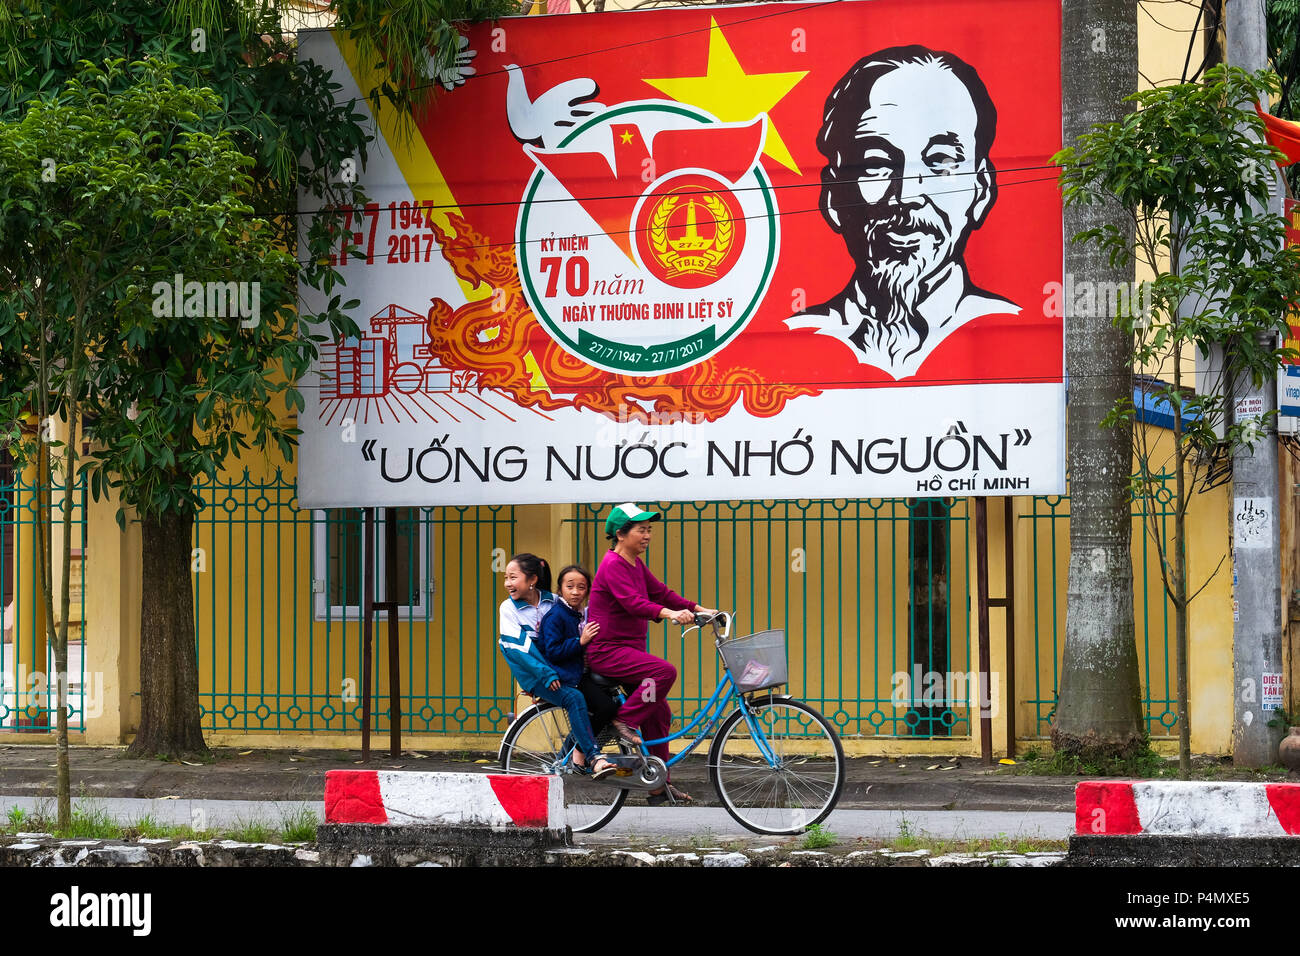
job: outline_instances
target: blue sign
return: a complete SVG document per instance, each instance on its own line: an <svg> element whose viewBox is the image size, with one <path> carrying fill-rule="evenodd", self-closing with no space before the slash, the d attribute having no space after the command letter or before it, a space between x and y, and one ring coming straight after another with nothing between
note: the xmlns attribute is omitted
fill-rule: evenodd
<svg viewBox="0 0 1300 956"><path fill-rule="evenodd" d="M1287 416L1300 417L1300 366L1294 365L1283 365L1279 371L1278 380L1278 411L1280 416Z"/></svg>

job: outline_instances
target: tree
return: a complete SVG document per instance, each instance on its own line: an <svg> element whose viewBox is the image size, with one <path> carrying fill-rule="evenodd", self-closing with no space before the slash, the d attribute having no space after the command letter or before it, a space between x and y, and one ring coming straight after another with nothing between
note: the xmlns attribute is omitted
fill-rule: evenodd
<svg viewBox="0 0 1300 956"><path fill-rule="evenodd" d="M1118 402L1129 396L1132 338L1095 305L1092 309L1065 302L1067 371L1069 376L1068 449L1071 554L1068 575L1065 649L1052 731L1052 745L1059 752L1089 760L1129 757L1146 749L1133 618L1130 488L1131 439L1123 424L1103 429L1102 423ZM1063 10L1062 66L1064 139L1069 144L1096 123L1120 121L1131 109L1124 99L1137 85L1136 7L1125 0L1067 0ZM1102 250L1072 243L1065 248L1066 288L1097 289L1127 286L1133 279L1132 262L1112 261ZM1113 202L1090 205L1066 204L1065 235L1106 227L1121 232L1132 227L1124 210Z"/></svg>
<svg viewBox="0 0 1300 956"><path fill-rule="evenodd" d="M1173 480L1174 541L1167 545L1157 508L1147 508L1146 530L1159 559L1163 585L1175 612L1180 734L1180 770L1190 771L1187 671L1188 612L1190 603L1209 581L1190 582L1186 558L1186 518L1197 483L1221 444L1229 450L1267 438L1266 423L1254 418L1236 421L1228 412L1229 383L1249 378L1258 387L1288 353L1273 344L1272 333L1287 337L1287 305L1300 299L1300 250L1283 248L1283 219L1265 212L1272 163L1280 154L1263 140L1261 122L1250 107L1262 93L1279 91L1276 75L1216 66L1207 72L1205 85L1179 84L1133 95L1138 112L1095 129L1059 155L1066 204L1074 208L1115 201L1129 217L1124 224L1102 223L1075 237L1128 269L1135 264L1154 276L1135 297L1121 304L1114 324L1133 339L1132 364L1149 373L1138 380L1147 406L1167 410L1173 424L1169 441L1160 443L1151 427L1133 428L1135 467L1131 495L1153 501L1168 478ZM1196 386L1183 366L1192 348L1205 358L1224 349L1220 373ZM1108 420L1117 427L1132 429L1133 399L1118 400Z"/></svg>
<svg viewBox="0 0 1300 956"><path fill-rule="evenodd" d="M51 449L57 449L63 481L64 540L60 627L54 628L50 541L37 521L40 575L58 680L59 823L70 825L67 756L67 635L72 498L77 473L88 477L93 491L115 484L142 516L146 577L166 583L178 549L188 561L192 512L179 479L238 439L227 428L240 415L251 417L259 437L278 437L265 406L264 358L289 363L298 356L295 315L274 313L263 322L251 295L240 295L235 310L228 296L217 317L207 314L204 294L176 312L170 277L177 273L224 282L229 275L262 277L270 303L292 301L293 261L241 199L251 164L220 125L220 102L214 93L176 84L164 59L125 64L114 60L102 68L89 64L52 99L33 105L20 121L0 124L0 240L9 273L0 302L0 346L7 375L0 394L0 420L12 420L30 408L47 424L57 414L67 422L67 440L53 445L46 427L10 446L48 475ZM176 721L190 736L176 741L186 750L202 749L195 680L194 641L166 646L148 620L165 600L193 608L188 574L180 595L158 588L145 589L142 655L150 659L145 691L178 712ZM96 441L96 450L82 462L77 449L83 430Z"/></svg>
<svg viewBox="0 0 1300 956"><path fill-rule="evenodd" d="M329 334L306 336L288 316L296 301L292 282L260 282L258 266L245 260L223 272L228 281L261 283L261 325L200 335L183 323L143 322L132 328L134 352L103 357L87 393L97 443L86 466L94 495L116 486L142 519L146 567L142 612L142 721L130 752L179 754L205 751L198 720L190 543L198 476L213 476L230 452L273 445L288 459L299 429L279 418L269 403L279 395L289 416L304 403L292 383L314 357L317 342L358 332L338 294L321 314L300 317ZM295 60L294 37L279 28L290 0L237 0L233 2L145 0L17 0L0 6L0 117L18 118L72 75L80 58L157 58L175 62L175 82L216 90L222 109L204 116L212 135L220 126L254 162L250 175L230 182L254 219L287 250L298 249L299 278L329 295L339 279L330 259L346 210L365 204L365 196L340 170L348 160L364 165L367 139L353 103L335 99L340 88L320 66ZM343 23L389 74L389 97L409 108L457 61L458 45L446 17L493 14L508 8L499 0L391 4L364 0L338 0ZM100 308L138 316L154 272L145 269L129 292L120 285L104 291ZM312 210L301 238L297 204L300 192L311 197ZM414 54L427 48L431 23L441 44L432 56ZM102 225L87 217L80 226L95 235Z"/></svg>

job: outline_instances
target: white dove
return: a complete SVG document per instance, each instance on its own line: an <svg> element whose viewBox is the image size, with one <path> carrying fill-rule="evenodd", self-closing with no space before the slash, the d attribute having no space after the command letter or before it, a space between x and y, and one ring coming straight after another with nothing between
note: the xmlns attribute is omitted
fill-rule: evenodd
<svg viewBox="0 0 1300 956"><path fill-rule="evenodd" d="M508 80L506 103L508 123L515 138L521 142L545 149L554 148L574 126L606 108L603 104L591 101L599 92L598 84L592 78L579 78L563 82L540 94L536 100L530 100L521 68L515 64L506 65Z"/></svg>

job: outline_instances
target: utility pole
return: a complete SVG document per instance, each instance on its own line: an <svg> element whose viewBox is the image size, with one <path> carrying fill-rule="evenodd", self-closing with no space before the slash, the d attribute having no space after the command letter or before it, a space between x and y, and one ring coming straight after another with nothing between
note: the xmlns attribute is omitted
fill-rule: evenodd
<svg viewBox="0 0 1300 956"><path fill-rule="evenodd" d="M1240 445L1233 455L1232 485L1233 571L1235 607L1233 636L1234 692L1233 760L1237 766L1256 767L1276 763L1281 729L1267 726L1274 716L1270 699L1265 697L1265 688L1275 686L1280 690L1282 670L1280 532L1278 451L1275 415L1277 408L1276 378L1274 374L1256 388L1248 379L1231 383L1234 423L1267 417L1269 427L1252 449ZM1254 72L1268 67L1265 0L1225 0L1224 9L1226 63ZM1269 212L1281 213L1281 184L1277 182L1278 169L1272 164L1261 174L1271 176L1276 188L1270 189Z"/></svg>

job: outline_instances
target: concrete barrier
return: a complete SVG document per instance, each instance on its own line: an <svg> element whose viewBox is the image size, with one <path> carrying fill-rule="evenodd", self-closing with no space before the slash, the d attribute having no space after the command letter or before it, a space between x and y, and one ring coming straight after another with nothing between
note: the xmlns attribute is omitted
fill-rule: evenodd
<svg viewBox="0 0 1300 956"><path fill-rule="evenodd" d="M566 826L562 779L555 776L534 776L490 774L368 770L334 770L326 773L325 794L326 824L378 824L508 828L536 828L562 831Z"/></svg>
<svg viewBox="0 0 1300 956"><path fill-rule="evenodd" d="M1300 784L1276 783L1177 781L1090 781L1076 785L1076 833L1081 836L1115 836L1138 835L1206 837L1271 837L1300 836Z"/></svg>

